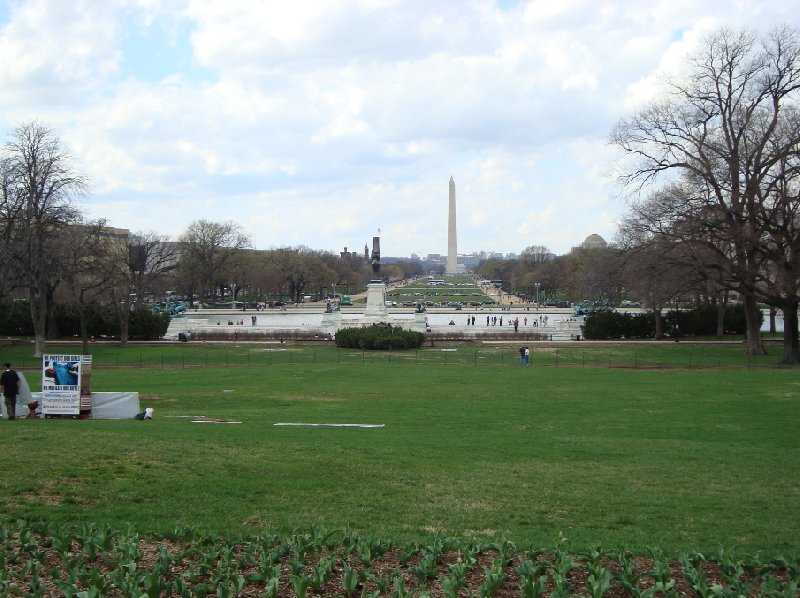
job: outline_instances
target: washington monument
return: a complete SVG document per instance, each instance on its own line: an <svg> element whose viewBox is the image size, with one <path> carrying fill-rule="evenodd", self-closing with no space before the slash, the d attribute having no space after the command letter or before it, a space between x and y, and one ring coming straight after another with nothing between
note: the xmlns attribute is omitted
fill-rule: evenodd
<svg viewBox="0 0 800 598"><path fill-rule="evenodd" d="M457 256L457 243L456 212L455 185L452 175L449 182L449 206L448 229L448 248L446 272L450 274L456 274L458 271Z"/></svg>

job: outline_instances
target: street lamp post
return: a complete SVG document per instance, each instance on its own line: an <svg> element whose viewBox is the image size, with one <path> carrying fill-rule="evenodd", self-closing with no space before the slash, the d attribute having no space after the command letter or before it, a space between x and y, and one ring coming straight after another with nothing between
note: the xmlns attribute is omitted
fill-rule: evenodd
<svg viewBox="0 0 800 598"><path fill-rule="evenodd" d="M536 301L537 307L539 304L539 295L540 283L534 283L534 284L536 291Z"/></svg>
<svg viewBox="0 0 800 598"><path fill-rule="evenodd" d="M232 307L236 308L235 307L236 295L236 283L234 282L235 283L231 283L232 289Z"/></svg>

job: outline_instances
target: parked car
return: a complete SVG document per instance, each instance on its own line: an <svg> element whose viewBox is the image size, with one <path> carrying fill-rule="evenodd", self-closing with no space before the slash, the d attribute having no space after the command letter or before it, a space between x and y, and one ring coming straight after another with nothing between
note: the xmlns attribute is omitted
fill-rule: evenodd
<svg viewBox="0 0 800 598"><path fill-rule="evenodd" d="M623 307L637 307L635 308L641 307L641 301L636 301L624 300L620 302L620 306Z"/></svg>

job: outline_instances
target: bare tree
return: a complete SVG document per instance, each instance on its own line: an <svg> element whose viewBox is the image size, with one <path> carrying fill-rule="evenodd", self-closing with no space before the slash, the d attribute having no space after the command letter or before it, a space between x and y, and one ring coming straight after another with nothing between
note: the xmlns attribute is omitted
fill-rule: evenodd
<svg viewBox="0 0 800 598"><path fill-rule="evenodd" d="M190 224L179 240L180 258L182 262L188 262L183 267L184 271L190 270L196 274L200 287L200 299L201 303L209 292L213 298L216 294L214 290L218 275L222 273L227 262L235 255L250 244L250 240L243 232L239 225L231 222L217 223L201 219L195 221Z"/></svg>
<svg viewBox="0 0 800 598"><path fill-rule="evenodd" d="M132 309L144 310L144 297L157 279L169 273L177 267L177 247L169 242L169 238L152 231L131 234L113 229L105 229L100 233L104 240L105 274L108 288L120 325L120 342L122 347L128 347L130 314Z"/></svg>
<svg viewBox="0 0 800 598"><path fill-rule="evenodd" d="M141 231L129 236L129 261L136 304L137 308L144 309L144 300L146 293L152 292L157 281L176 269L178 262L178 246L170 240L169 236L160 234L154 231Z"/></svg>
<svg viewBox="0 0 800 598"><path fill-rule="evenodd" d="M304 247L296 248L282 248L269 252L268 260L272 262L282 281L294 301L301 302L303 294L307 289L324 286L336 280L336 272L326 265L318 254Z"/></svg>
<svg viewBox="0 0 800 598"><path fill-rule="evenodd" d="M4 156L0 158L0 297L5 297L14 289L22 283L23 273L17 260L18 249L17 240L19 225L22 219L20 213L22 209L17 181L17 174L11 159Z"/></svg>
<svg viewBox="0 0 800 598"><path fill-rule="evenodd" d="M49 248L53 239L64 227L78 219L79 213L71 200L87 191L88 184L85 178L72 168L70 155L54 132L39 122L29 122L17 126L11 139L6 143L0 163L2 167L3 208L2 213L6 257L13 258L19 267L20 282L27 287L32 320L35 334L34 356L41 356L44 351L48 308L52 303L54 284L52 253Z"/></svg>
<svg viewBox="0 0 800 598"><path fill-rule="evenodd" d="M624 220L619 227L617 242L621 252L621 275L627 290L642 300L653 315L655 328L655 338L659 341L663 336L662 315L664 309L695 291L701 283L701 278L692 255L693 248L667 234L661 234L654 226L659 220L653 221L653 214L639 205L638 210Z"/></svg>
<svg viewBox="0 0 800 598"><path fill-rule="evenodd" d="M523 250L520 255L520 260L532 264L536 264L546 262L553 259L554 255L550 249L543 245L531 245Z"/></svg>
<svg viewBox="0 0 800 598"><path fill-rule="evenodd" d="M618 300L623 286L620 275L619 251L613 246L598 248L575 248L565 256L567 278L561 283L571 297L576 298L605 302Z"/></svg>
<svg viewBox="0 0 800 598"><path fill-rule="evenodd" d="M786 107L796 99L800 85L800 47L797 30L782 26L760 41L750 32L723 30L708 37L700 51L689 61L690 75L685 78L673 78L669 84L668 96L628 119L621 121L611 138L630 158L622 177L624 183L638 190L672 172L683 175L700 192L689 195L692 200L686 207L697 218L710 217L708 229L716 240L728 242L730 250L727 266L731 274L731 284L743 295L747 320L747 347L749 355L763 354L757 303L760 271L763 267L763 254L759 249L764 237L757 216L764 186L771 177L776 164L795 152L800 138L795 134L776 137L786 118Z"/></svg>
<svg viewBox="0 0 800 598"><path fill-rule="evenodd" d="M800 364L800 343L798 337L798 305L800 301L800 160L796 154L780 162L776 170L776 175L766 188L758 203L759 212L757 216L763 237L759 249L764 259L765 267L759 272L758 293L770 305L779 307L784 314L783 339L783 364Z"/></svg>
<svg viewBox="0 0 800 598"><path fill-rule="evenodd" d="M72 225L64 230L60 240L60 252L62 267L62 285L65 289L69 305L78 315L81 334L83 355L89 353L88 312L90 307L104 292L108 278L107 270L102 267L104 255L106 250L105 237L106 226L104 219Z"/></svg>

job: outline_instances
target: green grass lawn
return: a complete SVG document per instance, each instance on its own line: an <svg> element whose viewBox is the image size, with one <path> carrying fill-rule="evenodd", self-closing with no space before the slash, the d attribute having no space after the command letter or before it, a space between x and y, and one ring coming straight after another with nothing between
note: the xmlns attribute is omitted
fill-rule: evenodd
<svg viewBox="0 0 800 598"><path fill-rule="evenodd" d="M164 344L157 346L132 346L123 350L115 343L100 343L91 345L90 350L96 368L159 368L208 367L238 365L261 367L277 365L337 365L362 363L481 366L511 366L518 362L520 345L528 345L531 349L531 364L536 367L607 368L661 369L666 368L696 369L701 368L753 368L778 366L781 356L781 347L771 346L769 354L751 358L745 357L742 345L717 345L705 343L663 342L644 345L633 343L613 343L609 345L584 341L556 347L528 339L521 332L514 341L490 345L458 345L436 340L417 351L364 351L335 348L331 342L321 341L311 345L280 344L276 341L266 342ZM18 369L37 372L41 366L41 360L32 358L30 345L0 347L0 362L9 361ZM50 353L67 353L80 352L80 345L48 347Z"/></svg>
<svg viewBox="0 0 800 598"><path fill-rule="evenodd" d="M396 288L387 293L387 298L399 302L408 300L419 301L431 301L436 304L445 303L450 301L465 302L477 301L482 302L490 299L480 288L470 276L448 276L443 279L446 283L439 285L430 285L427 278L422 278L405 286Z"/></svg>
<svg viewBox="0 0 800 598"><path fill-rule="evenodd" d="M645 369L476 366L466 359L459 367L431 361L423 367L385 354L339 361L321 350L313 357L298 349L292 362L250 361L251 366L223 367L221 349L212 346L209 367L158 367L159 349L141 349L154 368L95 368L93 390L139 390L142 405L157 408L152 422L52 420L1 422L0 515L4 519L31 518L56 522L95 521L166 533L179 528L234 535L244 527L267 526L283 531L314 524L351 528L389 539L412 541L432 532L486 538L505 534L519 543L555 544L561 532L576 546L594 545L707 550L721 545L777 553L798 548L800 483L800 379L795 369ZM381 429L285 428L272 426L277 422L385 424ZM232 418L242 424L192 424L184 415Z"/></svg>

